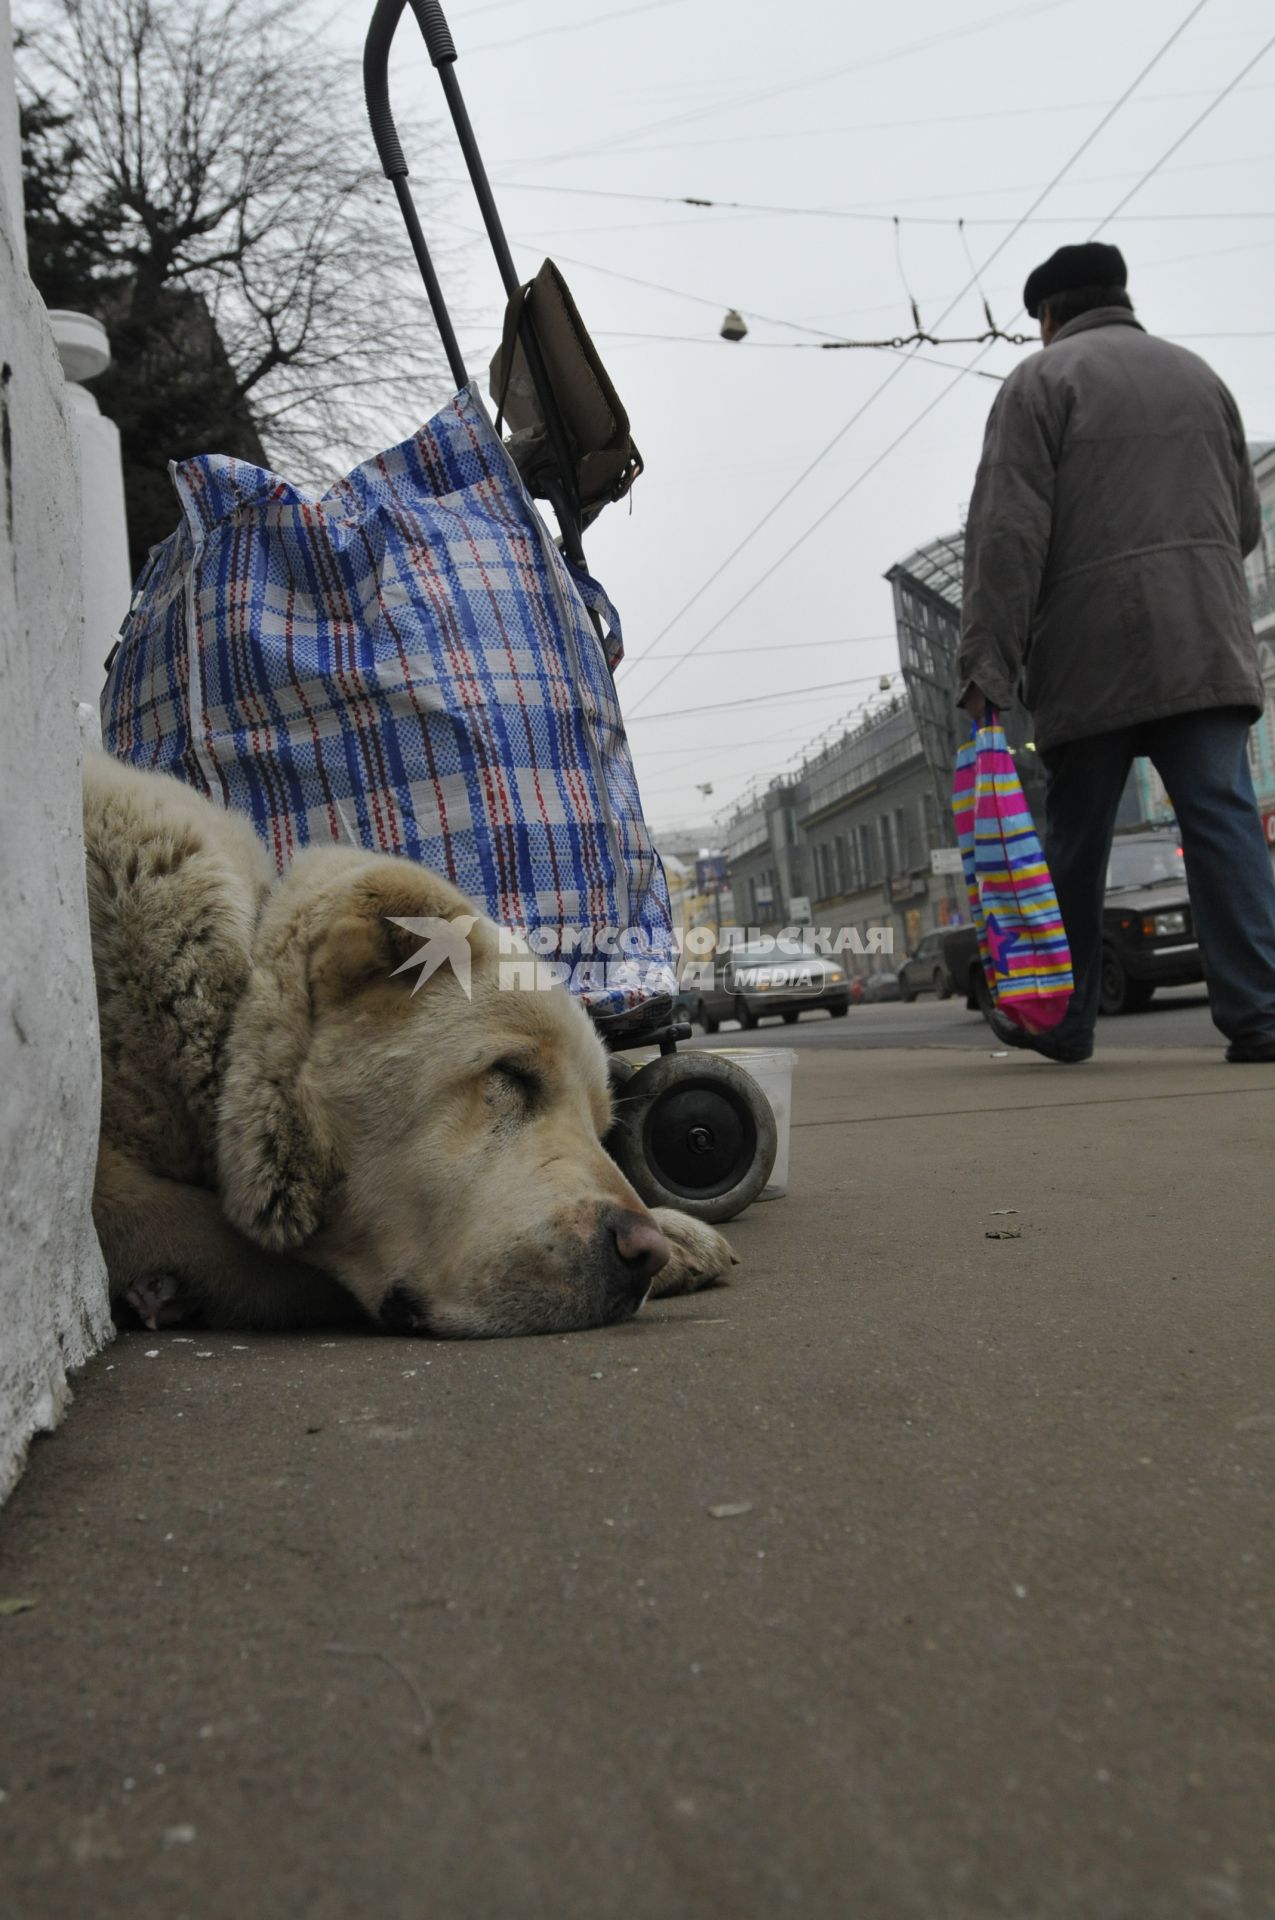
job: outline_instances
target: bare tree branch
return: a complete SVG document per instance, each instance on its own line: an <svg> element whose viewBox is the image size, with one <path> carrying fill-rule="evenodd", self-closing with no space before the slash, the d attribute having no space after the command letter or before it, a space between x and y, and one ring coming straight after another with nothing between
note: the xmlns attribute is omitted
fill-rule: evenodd
<svg viewBox="0 0 1275 1920"><path fill-rule="evenodd" d="M381 180L362 110L357 63L336 60L317 39L298 32L295 9L271 0L34 0L20 37L23 102L37 105L67 143L56 168L61 228L89 236L80 254L96 262L81 305L96 302L113 335L120 379L131 354L150 389L147 419L161 417L156 381L181 389L167 458L220 449L186 445L176 423L195 413L195 344L211 364L225 351L229 415L246 404L270 459L280 464L364 453L410 432L449 389L445 362L387 182ZM432 143L413 140L418 169ZM192 332L191 302L207 319Z"/></svg>

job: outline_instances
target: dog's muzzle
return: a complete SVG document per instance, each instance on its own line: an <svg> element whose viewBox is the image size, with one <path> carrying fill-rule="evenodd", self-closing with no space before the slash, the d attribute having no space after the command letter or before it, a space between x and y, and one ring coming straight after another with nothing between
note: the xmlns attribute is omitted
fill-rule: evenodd
<svg viewBox="0 0 1275 1920"><path fill-rule="evenodd" d="M635 1213L616 1209L605 1214L595 1236L593 1257L603 1276L606 1321L610 1322L628 1317L641 1307L655 1277L671 1257L671 1248L653 1220Z"/></svg>

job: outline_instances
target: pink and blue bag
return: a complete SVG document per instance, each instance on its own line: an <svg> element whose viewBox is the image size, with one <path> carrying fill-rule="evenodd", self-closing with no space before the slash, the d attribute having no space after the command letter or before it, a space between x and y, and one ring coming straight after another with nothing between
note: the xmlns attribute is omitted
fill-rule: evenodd
<svg viewBox="0 0 1275 1920"><path fill-rule="evenodd" d="M952 802L973 924L977 933L985 978L997 1010L1028 1033L1046 1033L1063 1019L1073 988L1070 952L1053 884L1003 729L993 709L985 724L976 728L957 754Z"/></svg>

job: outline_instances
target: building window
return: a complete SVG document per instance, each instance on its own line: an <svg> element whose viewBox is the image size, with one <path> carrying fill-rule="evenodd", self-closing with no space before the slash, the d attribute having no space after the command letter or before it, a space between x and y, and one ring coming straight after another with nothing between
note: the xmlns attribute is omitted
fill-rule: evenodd
<svg viewBox="0 0 1275 1920"><path fill-rule="evenodd" d="M895 810L894 822L895 840L895 851L899 872L908 871L913 864L912 835L912 820L910 810L901 807Z"/></svg>

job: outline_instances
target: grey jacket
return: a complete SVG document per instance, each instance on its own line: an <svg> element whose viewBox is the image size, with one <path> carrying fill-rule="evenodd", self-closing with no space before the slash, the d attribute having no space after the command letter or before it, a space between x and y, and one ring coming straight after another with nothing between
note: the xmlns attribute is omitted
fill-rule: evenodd
<svg viewBox="0 0 1275 1920"><path fill-rule="evenodd" d="M1186 711L1233 706L1261 715L1264 699L1242 561L1261 537L1260 505L1237 406L1221 380L1199 356L1148 334L1124 308L1103 308L1077 317L1008 377L992 408L966 527L960 676L1002 706L1021 687L1040 748Z"/></svg>

